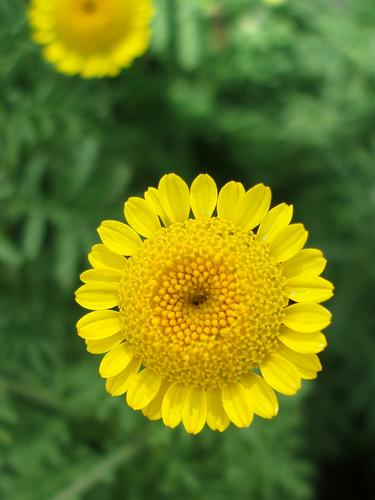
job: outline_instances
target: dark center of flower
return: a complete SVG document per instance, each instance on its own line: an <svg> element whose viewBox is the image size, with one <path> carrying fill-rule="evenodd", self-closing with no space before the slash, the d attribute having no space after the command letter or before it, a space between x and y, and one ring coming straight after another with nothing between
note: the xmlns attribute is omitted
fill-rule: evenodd
<svg viewBox="0 0 375 500"><path fill-rule="evenodd" d="M190 304L196 307L198 307L207 301L208 297L207 293L201 292L197 292L196 294L192 295L189 299Z"/></svg>
<svg viewBox="0 0 375 500"><path fill-rule="evenodd" d="M95 12L97 7L96 2L95 0L83 0L82 4L82 8L87 14L91 14Z"/></svg>

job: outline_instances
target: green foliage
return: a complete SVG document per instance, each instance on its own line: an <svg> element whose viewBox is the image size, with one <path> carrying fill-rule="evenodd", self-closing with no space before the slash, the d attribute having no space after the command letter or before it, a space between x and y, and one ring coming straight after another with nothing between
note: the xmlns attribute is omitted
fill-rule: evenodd
<svg viewBox="0 0 375 500"><path fill-rule="evenodd" d="M306 2L287 0L280 7L271 7L259 0L158 0L152 46L148 54L117 78L87 81L60 75L42 60L40 49L31 43L25 15L26 1L0 0L0 337L0 496L7 499L152 498L242 499L271 500L281 498L301 500L324 494L328 499L338 496L337 484L327 483L325 471L342 475L353 455L374 469L375 415L374 321L373 316L375 228L375 98L375 13L372 0L322 1ZM334 324L328 333L329 347L322 357L325 368L319 380L294 399L281 398L281 415L271 422L258 420L249 430L230 430L221 436L207 431L194 438L150 422L107 395L97 372L98 359L88 355L75 333L75 323L81 312L72 299L89 247L98 240L94 232L101 219L122 218L122 202L131 194L140 193L168 171L176 171L190 181L199 171L209 171L221 183L233 177L249 185L259 180L271 184L275 200L295 203L295 217L311 229L310 244L323 248L329 259L327 274L335 283ZM374 498L370 474L363 473L351 497ZM351 481L341 476L342 493L351 492Z"/></svg>

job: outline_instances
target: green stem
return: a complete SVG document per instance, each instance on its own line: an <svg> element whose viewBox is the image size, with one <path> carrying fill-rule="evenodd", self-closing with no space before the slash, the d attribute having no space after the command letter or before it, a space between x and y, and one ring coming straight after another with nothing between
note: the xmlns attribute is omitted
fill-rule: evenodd
<svg viewBox="0 0 375 500"><path fill-rule="evenodd" d="M140 450L142 446L132 446L126 445L114 451L108 456L95 465L84 474L80 475L78 479L74 481L59 493L52 497L52 500L70 500L73 498L80 498L83 494L89 490L97 483L107 476L109 472L114 470L122 464L130 459Z"/></svg>

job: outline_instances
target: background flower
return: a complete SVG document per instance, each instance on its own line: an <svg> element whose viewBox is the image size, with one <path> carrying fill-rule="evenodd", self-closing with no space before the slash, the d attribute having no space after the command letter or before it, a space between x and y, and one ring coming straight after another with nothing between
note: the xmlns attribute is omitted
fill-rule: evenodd
<svg viewBox="0 0 375 500"><path fill-rule="evenodd" d="M32 0L29 16L33 39L38 43L44 46L44 58L56 66L58 70L69 75L81 74L85 78L115 76L124 68L130 65L136 57L141 56L148 47L150 35L150 24L153 12L152 0Z"/></svg>

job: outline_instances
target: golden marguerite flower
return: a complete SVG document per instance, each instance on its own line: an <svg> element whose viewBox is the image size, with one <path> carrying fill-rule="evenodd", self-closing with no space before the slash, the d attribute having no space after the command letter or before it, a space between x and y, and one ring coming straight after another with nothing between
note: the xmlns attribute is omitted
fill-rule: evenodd
<svg viewBox="0 0 375 500"><path fill-rule="evenodd" d="M106 381L106 389L113 397L125 394L128 405L153 420L162 419L165 425L174 428L182 421L187 433L200 433L206 422L212 430L224 431L231 422L238 427L249 427L254 414L270 419L279 412L275 391L288 395L296 394L303 379L314 379L322 367L316 354L326 347L326 338L320 331L329 325L332 314L319 304L333 295L333 284L319 276L327 263L319 249L303 249L307 239L307 232L302 224L291 224L293 208L283 202L270 210L271 190L261 183L246 191L240 182L229 182L218 192L214 180L206 174L199 175L190 187L174 173L161 178L158 188L149 188L143 198L132 197L124 204L126 222L103 221L98 230L102 243L93 246L88 259L93 268L80 275L84 284L76 291L76 300L82 306L92 311L80 319L77 326L79 335L85 339L90 353L106 353L98 370Z"/></svg>
<svg viewBox="0 0 375 500"><path fill-rule="evenodd" d="M71 75L79 74L87 78L111 76L115 76L124 68L130 65L135 58L143 54L149 45L150 35L150 25L153 14L152 0L32 0L29 15L30 22L33 32L33 39L38 43L44 46L44 55L47 60L55 65L59 71Z"/></svg>

